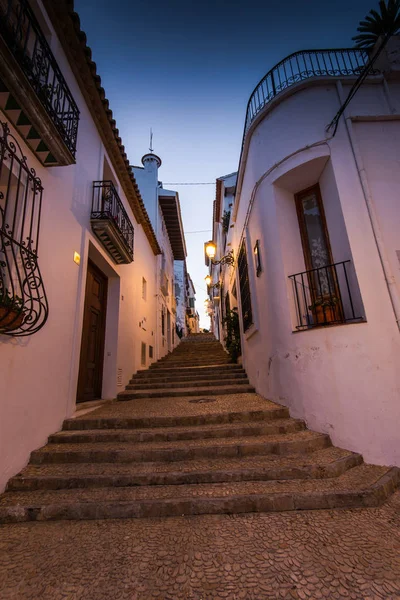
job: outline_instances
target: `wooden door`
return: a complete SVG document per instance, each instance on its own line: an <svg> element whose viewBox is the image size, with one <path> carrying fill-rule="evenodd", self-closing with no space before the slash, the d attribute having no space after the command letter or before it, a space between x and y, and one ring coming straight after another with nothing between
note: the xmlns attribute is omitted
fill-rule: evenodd
<svg viewBox="0 0 400 600"><path fill-rule="evenodd" d="M308 300L307 304L309 309L313 313L314 325L343 321L343 308L337 278L336 269L334 265L322 199L319 186L316 185L301 192L295 196L297 212L299 223L307 273L308 285L308 290L302 290Z"/></svg>
<svg viewBox="0 0 400 600"><path fill-rule="evenodd" d="M107 279L101 271L95 267L95 265L89 261L87 275L83 327L77 397L77 402L82 402L101 398L102 386L102 376L104 353L105 323L106 311L107 283Z"/></svg>

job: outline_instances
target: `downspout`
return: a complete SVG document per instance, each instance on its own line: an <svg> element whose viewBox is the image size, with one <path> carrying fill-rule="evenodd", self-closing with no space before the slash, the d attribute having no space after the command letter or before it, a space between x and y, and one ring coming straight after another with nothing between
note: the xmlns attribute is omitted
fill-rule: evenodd
<svg viewBox="0 0 400 600"><path fill-rule="evenodd" d="M351 117L348 116L345 111L343 115L350 144L358 173L371 225L383 271L396 321L397 325L400 331L400 300L395 280L390 267L381 231L375 210L365 168L354 132ZM336 85L340 102L343 104L345 98L341 81L338 81Z"/></svg>

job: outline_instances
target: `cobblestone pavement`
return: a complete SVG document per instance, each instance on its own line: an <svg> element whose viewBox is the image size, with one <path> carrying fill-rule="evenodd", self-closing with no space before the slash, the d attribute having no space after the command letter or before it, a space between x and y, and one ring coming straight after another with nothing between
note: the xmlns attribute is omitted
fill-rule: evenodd
<svg viewBox="0 0 400 600"><path fill-rule="evenodd" d="M0 527L0 600L216 600L310 599L391 600L400 599L400 490L384 506L374 509L321 511L223 516L206 516L159 519L32 523L24 523Z"/></svg>

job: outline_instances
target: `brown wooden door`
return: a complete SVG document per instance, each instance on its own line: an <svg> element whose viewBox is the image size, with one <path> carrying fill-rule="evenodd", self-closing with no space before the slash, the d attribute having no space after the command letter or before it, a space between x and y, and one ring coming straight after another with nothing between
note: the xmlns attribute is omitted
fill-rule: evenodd
<svg viewBox="0 0 400 600"><path fill-rule="evenodd" d="M77 402L82 402L101 398L102 384L102 375L104 351L107 283L107 278L89 260L87 275L83 327L77 397Z"/></svg>

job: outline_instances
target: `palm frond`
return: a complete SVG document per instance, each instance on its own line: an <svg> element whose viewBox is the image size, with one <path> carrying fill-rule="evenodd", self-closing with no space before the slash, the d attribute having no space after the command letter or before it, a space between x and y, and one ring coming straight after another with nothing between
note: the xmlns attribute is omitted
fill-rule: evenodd
<svg viewBox="0 0 400 600"><path fill-rule="evenodd" d="M380 36L387 38L400 32L400 0L379 0L379 12L373 8L360 23L357 29L359 33L351 39L356 42L356 46L362 48L372 48Z"/></svg>

